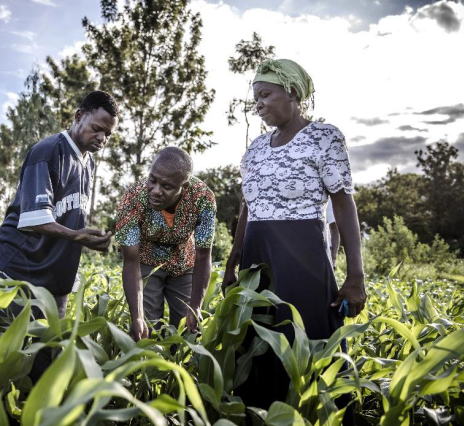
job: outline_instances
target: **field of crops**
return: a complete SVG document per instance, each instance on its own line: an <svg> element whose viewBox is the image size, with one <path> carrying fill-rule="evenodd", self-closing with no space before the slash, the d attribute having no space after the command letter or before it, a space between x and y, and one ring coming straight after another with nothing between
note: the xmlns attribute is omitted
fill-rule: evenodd
<svg viewBox="0 0 464 426"><path fill-rule="evenodd" d="M44 290L35 289L36 301L46 312L46 320L29 321L31 306L28 283L0 280L0 308L5 308L14 300L26 307L15 319L3 319L0 330L0 424L44 425L181 425L185 424L225 426L244 423L246 414L256 423L270 426L301 425L340 425L343 413L333 402L341 394L352 393L357 425L382 425L387 426L464 424L464 298L462 284L446 280L431 282L403 282L387 277L367 281L368 306L356 320L350 320L326 342L307 340L298 311L293 310L294 341L291 345L283 335L273 330L271 316L254 312L254 308L275 306L281 301L269 290L257 291L260 274L268 274L268 268L258 267L242 273L238 284L223 298L219 291L222 270L215 268L204 302L200 336L185 332L182 322L178 330L166 325L149 339L134 343L128 335L129 317L122 290L120 266L104 264L103 258L97 257L81 266L82 285L78 293L70 298L67 318L60 320L52 296ZM248 376L251 366L266 351L275 351L291 380L286 402L275 402L268 411L244 405L233 392ZM60 354L34 387L27 375L34 355L44 346L55 348ZM242 344L247 332L255 332L251 346L245 351ZM348 339L348 354L341 353L339 345L343 338ZM350 369L340 371L346 359Z"/></svg>

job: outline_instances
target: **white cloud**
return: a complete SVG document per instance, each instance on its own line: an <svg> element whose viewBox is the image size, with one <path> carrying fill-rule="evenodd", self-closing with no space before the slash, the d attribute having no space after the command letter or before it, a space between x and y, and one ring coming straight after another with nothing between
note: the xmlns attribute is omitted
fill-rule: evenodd
<svg viewBox="0 0 464 426"><path fill-rule="evenodd" d="M39 47L36 43L26 44L16 44L16 43L11 45L11 48L16 51L21 53L30 54L32 55L37 53L37 49L39 49Z"/></svg>
<svg viewBox="0 0 464 426"><path fill-rule="evenodd" d="M24 38L29 39L27 40L33 41L36 37L36 33L35 33L31 31L12 31L11 34Z"/></svg>
<svg viewBox="0 0 464 426"><path fill-rule="evenodd" d="M3 118L6 118L6 114L9 108L13 108L16 104L19 98L19 95L15 93L11 92L6 92L7 99L3 104L2 106Z"/></svg>
<svg viewBox="0 0 464 426"><path fill-rule="evenodd" d="M43 5L48 6L55 7L57 6L54 2L53 0L32 0L32 2Z"/></svg>
<svg viewBox="0 0 464 426"><path fill-rule="evenodd" d="M0 21L5 21L3 22L7 23L10 21L11 17L11 12L9 9L6 5L0 5Z"/></svg>
<svg viewBox="0 0 464 426"><path fill-rule="evenodd" d="M254 30L262 36L264 45L275 45L277 57L294 59L304 67L314 79L316 91L315 117L325 117L327 122L339 126L349 140L363 135L362 144L370 144L381 138L405 135L397 128L407 124L430 132L409 133L426 137L428 144L444 137L454 137L463 125L457 122L445 127L423 125L424 117L416 116L412 112L461 103L464 98L464 87L462 80L464 65L459 53L464 43L464 25L454 32L447 32L427 9L427 15L421 9L416 13L409 7L401 15L385 17L365 31L355 33L350 30L354 18L321 19L310 15L291 17L281 12L258 9L250 9L241 14L224 3L212 4L197 0L192 3L193 10L201 12L203 20L203 39L199 49L205 55L208 72L208 87L216 89L216 98L203 127L214 131L213 141L219 142L217 146L194 158L196 170L232 163L238 165L245 148L245 124L228 127L225 112L232 97L245 97L248 76L238 76L229 72L227 59L234 54L234 45L242 39L250 39ZM379 171L384 172L384 167L377 166L367 170L354 170L356 181L363 182L377 178ZM392 113L400 113L386 123L370 127L357 123L351 117L366 118L378 117L383 119ZM464 5L446 1L453 8L456 18L463 21ZM253 117L250 133L254 138L259 135L259 121ZM435 8L445 2L437 2Z"/></svg>
<svg viewBox="0 0 464 426"><path fill-rule="evenodd" d="M58 57L60 58L64 58L76 54L80 56L82 56L82 46L86 43L83 41L79 41L71 45L67 46L58 53Z"/></svg>

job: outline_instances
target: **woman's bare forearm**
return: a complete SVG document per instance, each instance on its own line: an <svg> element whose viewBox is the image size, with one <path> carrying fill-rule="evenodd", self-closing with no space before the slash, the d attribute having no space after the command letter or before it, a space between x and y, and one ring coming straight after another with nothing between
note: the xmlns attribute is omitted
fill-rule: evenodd
<svg viewBox="0 0 464 426"><path fill-rule="evenodd" d="M345 251L347 263L347 276L362 277L364 274L361 253L361 244L360 231L356 207L353 198L351 194L346 194L343 190L335 194L331 194L333 205L334 214L341 239Z"/></svg>

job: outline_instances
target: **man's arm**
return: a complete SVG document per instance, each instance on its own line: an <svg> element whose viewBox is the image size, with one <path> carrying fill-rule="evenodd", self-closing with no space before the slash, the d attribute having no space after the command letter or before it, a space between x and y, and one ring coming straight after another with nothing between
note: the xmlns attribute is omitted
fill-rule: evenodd
<svg viewBox="0 0 464 426"><path fill-rule="evenodd" d="M212 264L211 261L211 256L212 248L196 248L196 254L195 263L193 271L192 284L192 290L190 306L191 310L187 311L186 323L187 329L192 332L197 331L197 321L192 311L193 310L198 316L206 290L208 286L211 273Z"/></svg>
<svg viewBox="0 0 464 426"><path fill-rule="evenodd" d="M343 299L346 299L349 305L349 316L354 317L358 315L364 307L366 300L366 294L364 284L364 275L361 254L361 246L360 231L356 208L352 195L347 194L342 190L331 195L336 222L340 233L343 246L345 250L347 262L347 276L345 281L338 293L337 298L331 306L334 307L340 305Z"/></svg>
<svg viewBox="0 0 464 426"><path fill-rule="evenodd" d="M243 243L248 216L248 210L247 206L245 202L243 202L243 206L240 215L238 223L234 241L232 249L227 261L224 275L223 280L222 287L223 293L227 287L237 281L237 277L235 273L235 269L240 261Z"/></svg>
<svg viewBox="0 0 464 426"><path fill-rule="evenodd" d="M331 240L331 252L332 262L334 269L336 266L336 260L340 244L340 235L336 221L329 224Z"/></svg>
<svg viewBox="0 0 464 426"><path fill-rule="evenodd" d="M148 329L144 320L143 307L143 283L140 268L139 244L132 246L122 246L121 248L123 259L123 271L122 275L124 292L128 303L132 321L130 331L131 337L136 341L148 337Z"/></svg>
<svg viewBox="0 0 464 426"><path fill-rule="evenodd" d="M77 230L73 230L63 226L55 222L52 222L41 225L29 226L25 229L35 232L46 235L73 241L79 244L94 250L103 251L107 249L110 243L111 232L106 233L101 230L89 228L85 228Z"/></svg>

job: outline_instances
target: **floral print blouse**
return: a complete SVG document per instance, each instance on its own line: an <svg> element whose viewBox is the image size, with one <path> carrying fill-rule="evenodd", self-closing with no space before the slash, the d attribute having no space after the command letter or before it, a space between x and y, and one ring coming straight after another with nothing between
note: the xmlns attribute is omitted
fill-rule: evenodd
<svg viewBox="0 0 464 426"><path fill-rule="evenodd" d="M344 136L336 126L313 121L297 133L291 141L281 147L270 147L272 132L260 136L254 140L243 157L241 165L242 189L248 208L248 221L275 220L325 219L325 211L329 193L335 193L342 189L347 193L353 193L351 170Z"/></svg>
<svg viewBox="0 0 464 426"><path fill-rule="evenodd" d="M215 224L216 204L214 195L204 182L193 176L189 180L189 185L184 191L175 213L172 227L168 226L162 212L154 210L149 204L146 179L137 182L130 186L123 196L118 209L115 239L120 246L129 246L140 244L140 263L155 266L159 266L171 276L180 276L195 265L195 248L211 248L213 243Z"/></svg>

